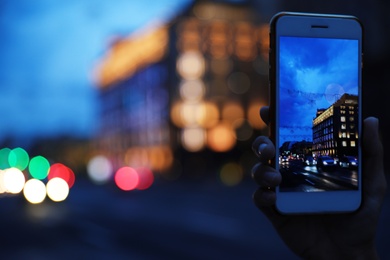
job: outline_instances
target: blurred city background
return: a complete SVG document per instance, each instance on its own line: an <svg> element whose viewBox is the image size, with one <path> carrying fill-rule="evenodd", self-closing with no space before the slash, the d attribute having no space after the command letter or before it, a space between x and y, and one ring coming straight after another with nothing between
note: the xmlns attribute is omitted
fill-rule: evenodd
<svg viewBox="0 0 390 260"><path fill-rule="evenodd" d="M268 128L259 118L259 108L268 104L268 22L275 13L285 10L293 11L350 14L358 16L365 26L363 90L363 116L378 116L384 144L388 146L389 119L386 115L387 88L389 84L390 34L389 4L382 1L328 1L322 4L299 1L236 0L204 1L183 0L119 1L15 1L5 0L0 3L0 161L0 245L2 257L22 259L87 258L159 259L163 258L290 259L295 257L280 240L268 221L253 205L251 197L257 187L251 179L251 168L257 161L251 150L251 142L259 135L268 135ZM380 257L390 257L385 243L389 238L389 229L384 219L390 216L389 198L387 194L378 229L377 241ZM390 155L385 148L385 159Z"/></svg>

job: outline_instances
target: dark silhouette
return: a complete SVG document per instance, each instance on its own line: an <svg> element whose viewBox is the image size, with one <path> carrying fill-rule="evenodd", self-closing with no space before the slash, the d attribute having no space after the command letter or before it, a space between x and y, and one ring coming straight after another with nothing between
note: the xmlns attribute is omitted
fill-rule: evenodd
<svg viewBox="0 0 390 260"><path fill-rule="evenodd" d="M379 136L379 120L374 117L364 119L363 130L363 167L362 171L363 193L363 200L361 208L356 213L346 214L296 215L291 216L279 214L273 206L277 198L273 188L279 185L282 179L282 175L266 163L275 155L275 147L269 138L262 136L258 137L254 142L252 148L261 161L253 167L252 173L254 179L260 187L254 194L253 198L256 205L267 217L272 223L281 238L291 250L299 256L308 259L377 259L378 255L374 242L380 213L387 186L383 166L383 146ZM263 122L269 122L268 107L263 107L260 112Z"/></svg>

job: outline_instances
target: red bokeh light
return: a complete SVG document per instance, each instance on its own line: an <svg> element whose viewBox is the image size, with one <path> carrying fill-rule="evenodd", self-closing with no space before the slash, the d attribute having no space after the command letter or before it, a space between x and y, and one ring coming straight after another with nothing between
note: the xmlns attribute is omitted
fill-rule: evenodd
<svg viewBox="0 0 390 260"><path fill-rule="evenodd" d="M138 174L136 170L130 167L123 167L119 169L118 170L115 175L115 182L118 187L123 190L126 191L134 190L138 185L140 181L139 175Z"/></svg>
<svg viewBox="0 0 390 260"><path fill-rule="evenodd" d="M148 168L144 167L141 167L136 169L137 172L139 177L139 182L136 188L140 190L144 190L147 189L153 184L154 180L154 176L152 171Z"/></svg>
<svg viewBox="0 0 390 260"><path fill-rule="evenodd" d="M51 165L49 170L48 179L49 180L53 179L53 178L57 177L61 178L66 181L70 189L74 185L75 181L75 175L73 171L68 167L63 164L59 163L54 163L56 164Z"/></svg>

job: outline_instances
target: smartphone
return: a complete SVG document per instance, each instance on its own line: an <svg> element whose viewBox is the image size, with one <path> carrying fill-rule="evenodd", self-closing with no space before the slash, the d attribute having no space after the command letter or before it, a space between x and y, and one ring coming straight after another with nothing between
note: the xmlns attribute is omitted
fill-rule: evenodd
<svg viewBox="0 0 390 260"><path fill-rule="evenodd" d="M275 15L270 22L270 88L271 97L270 104L271 121L270 126L271 136L276 148L276 155L273 164L282 174L282 182L276 189L277 198L276 207L279 212L285 214L335 213L352 212L360 208L362 198L361 149L362 115L362 86L363 28L361 23L355 16L283 12Z"/></svg>

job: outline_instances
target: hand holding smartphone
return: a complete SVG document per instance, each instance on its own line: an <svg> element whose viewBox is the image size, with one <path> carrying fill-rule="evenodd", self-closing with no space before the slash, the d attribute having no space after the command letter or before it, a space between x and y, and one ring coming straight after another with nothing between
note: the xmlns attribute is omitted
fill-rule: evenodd
<svg viewBox="0 0 390 260"><path fill-rule="evenodd" d="M271 89L270 116L271 138L275 145L276 151L274 166L282 175L282 183L276 189L276 207L279 212L285 214L351 212L360 208L362 197L361 169L362 103L362 90L361 83L363 30L358 18L351 16L309 14L284 12L274 16L271 22L270 33L270 85Z"/></svg>

